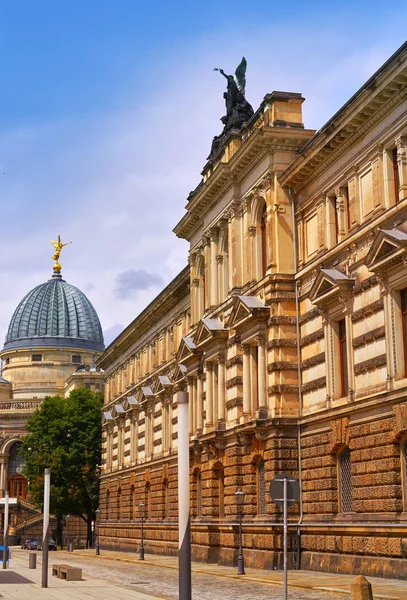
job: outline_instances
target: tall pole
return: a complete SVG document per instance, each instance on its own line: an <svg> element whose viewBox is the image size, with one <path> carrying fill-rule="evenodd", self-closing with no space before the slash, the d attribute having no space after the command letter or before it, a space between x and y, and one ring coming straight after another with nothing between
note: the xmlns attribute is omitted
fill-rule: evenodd
<svg viewBox="0 0 407 600"><path fill-rule="evenodd" d="M139 553L139 560L145 560L144 555L144 516L142 513L141 518L141 539Z"/></svg>
<svg viewBox="0 0 407 600"><path fill-rule="evenodd" d="M283 482L283 509L284 513L283 520L283 554L284 576L284 600L287 600L288 589L287 566L287 539L288 535L287 516L287 483L287 479L288 478L284 477Z"/></svg>
<svg viewBox="0 0 407 600"><path fill-rule="evenodd" d="M242 511L243 510L239 509L239 545L238 566L238 572L237 570L238 575L243 575L245 574L244 563L243 554L242 533Z"/></svg>
<svg viewBox="0 0 407 600"><path fill-rule="evenodd" d="M188 409L189 397L187 392L180 391L177 395L178 417L178 500L179 522L179 600L191 600L192 596L191 577L191 550L190 527L190 495L189 472L190 468L189 463L189 428Z"/></svg>
<svg viewBox="0 0 407 600"><path fill-rule="evenodd" d="M9 520L9 491L5 491L5 503L4 520L4 524L3 547L3 555L2 568L5 569L7 568L7 539Z"/></svg>
<svg viewBox="0 0 407 600"><path fill-rule="evenodd" d="M49 516L50 502L50 476L51 472L49 468L44 469L44 498L43 521L43 530L42 551L43 555L42 560L42 578L41 587L44 588L48 587L48 552L49 548L48 543Z"/></svg>

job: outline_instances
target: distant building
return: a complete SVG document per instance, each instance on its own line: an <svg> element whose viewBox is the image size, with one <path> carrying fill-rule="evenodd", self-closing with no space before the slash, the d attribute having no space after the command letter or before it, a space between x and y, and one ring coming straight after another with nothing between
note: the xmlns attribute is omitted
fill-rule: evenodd
<svg viewBox="0 0 407 600"><path fill-rule="evenodd" d="M146 551L164 554L177 551L177 389L189 390L192 538L194 558L231 564L237 559L236 490L240 486L245 493L244 540L246 564L274 569L282 566L281 513L269 497L268 484L279 473L290 473L301 480L301 503L290 510L290 563L303 568L407 577L407 119L407 43L399 49L318 133L303 128L300 93L269 93L248 123L218 139L203 172L203 180L188 198L187 211L174 232L190 242L189 265L109 346L97 363L106 371L103 471L101 480L100 531L103 546L135 550L140 538L138 507L141 500L147 504Z"/></svg>
<svg viewBox="0 0 407 600"><path fill-rule="evenodd" d="M29 510L31 506L26 502L27 482L22 473L24 463L19 451L20 440L26 435L25 424L46 396L59 394L63 396L76 387L85 386L95 390L103 391L103 373L94 365L104 349L103 337L98 315L90 302L80 290L62 279L61 270L54 267L52 278L29 292L18 305L12 317L0 356L3 362L2 375L0 379L0 498L7 489L11 498L18 498L16 506ZM27 516L21 510L13 515L13 533L20 533L23 527L23 521Z"/></svg>

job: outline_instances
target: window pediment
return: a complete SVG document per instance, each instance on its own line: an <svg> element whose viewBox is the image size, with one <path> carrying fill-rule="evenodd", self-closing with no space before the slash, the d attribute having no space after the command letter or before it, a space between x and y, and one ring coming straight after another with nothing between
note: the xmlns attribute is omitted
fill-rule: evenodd
<svg viewBox="0 0 407 600"><path fill-rule="evenodd" d="M163 392L168 391L172 389L173 385L171 381L167 375L158 375L154 380L152 388L155 394L159 394Z"/></svg>
<svg viewBox="0 0 407 600"><path fill-rule="evenodd" d="M184 378L186 376L187 372L187 368L184 364L178 363L177 364L172 375L172 379L174 383L178 382Z"/></svg>
<svg viewBox="0 0 407 600"><path fill-rule="evenodd" d="M330 303L338 301L339 297L350 294L355 283L354 279L349 277L337 269L321 269L316 278L309 293L309 298L314 305L321 306L329 305Z"/></svg>
<svg viewBox="0 0 407 600"><path fill-rule="evenodd" d="M254 318L264 320L268 318L270 313L269 308L255 296L237 296L235 303L228 321L228 326L231 328L236 329L245 324L250 320Z"/></svg>
<svg viewBox="0 0 407 600"><path fill-rule="evenodd" d="M176 358L177 362L182 362L191 358L196 354L197 348L194 340L190 337L183 337L178 348L177 354Z"/></svg>
<svg viewBox="0 0 407 600"><path fill-rule="evenodd" d="M388 230L381 229L377 234L368 253L365 258L364 262L369 271L379 273L383 271L387 271L393 267L401 263L403 259L407 257L407 234L403 231L398 229Z"/></svg>
<svg viewBox="0 0 407 600"><path fill-rule="evenodd" d="M202 318L199 322L196 334L194 338L194 341L197 347L199 346L203 346L214 339L218 340L221 339L227 339L228 331L222 324L218 319Z"/></svg>

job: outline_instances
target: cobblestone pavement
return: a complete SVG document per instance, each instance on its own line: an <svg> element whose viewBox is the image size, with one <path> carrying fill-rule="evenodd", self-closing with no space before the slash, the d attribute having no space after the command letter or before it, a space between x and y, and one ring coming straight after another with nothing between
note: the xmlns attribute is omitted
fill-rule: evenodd
<svg viewBox="0 0 407 600"><path fill-rule="evenodd" d="M75 557L75 553L71 555L64 552L50 552L49 557L50 566L55 562L62 562L81 567L85 576L91 576L110 581L129 588L170 600L178 600L178 578L177 571L140 563L128 563L94 557L80 556ZM283 598L283 588L279 585L268 585L245 582L243 578L238 580L192 573L193 600L279 600ZM335 594L309 589L289 588L288 598L299 600L346 600L350 597L346 594ZM27 551L15 550L17 557L28 560ZM39 563L41 557L39 552L38 559Z"/></svg>

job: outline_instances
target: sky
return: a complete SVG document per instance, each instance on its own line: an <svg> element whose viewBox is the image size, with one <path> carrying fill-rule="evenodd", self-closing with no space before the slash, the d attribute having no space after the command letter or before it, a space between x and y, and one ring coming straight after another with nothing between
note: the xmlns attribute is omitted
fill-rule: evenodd
<svg viewBox="0 0 407 600"><path fill-rule="evenodd" d="M221 132L225 81L213 68L220 67L232 74L244 55L248 61L246 97L256 110L265 95L275 90L303 93L303 118L306 128L319 129L406 39L407 4L357 0L330 1L220 0L0 0L0 345L16 305L29 290L51 277L53 249L49 241L61 234L63 241L73 241L60 255L64 279L83 290L97 309L108 344L160 291L187 263L188 242L177 239L172 229L183 216L187 196L199 183L213 137Z"/></svg>

